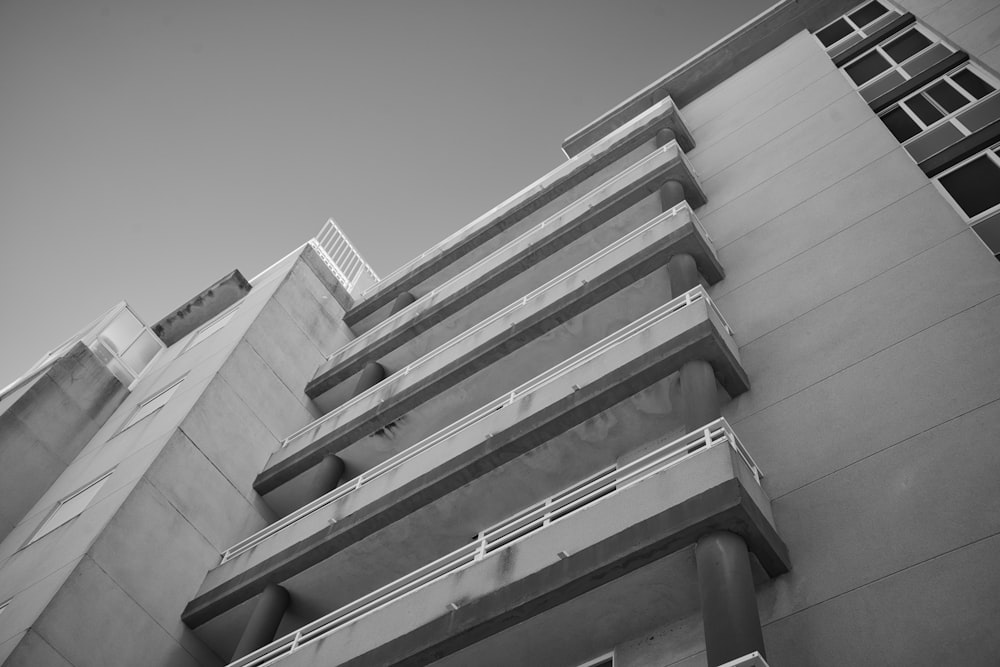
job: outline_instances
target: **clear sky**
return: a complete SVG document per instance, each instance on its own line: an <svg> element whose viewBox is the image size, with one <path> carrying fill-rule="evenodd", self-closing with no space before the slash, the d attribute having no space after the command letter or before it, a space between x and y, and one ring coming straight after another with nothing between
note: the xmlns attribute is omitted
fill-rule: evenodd
<svg viewBox="0 0 1000 667"><path fill-rule="evenodd" d="M0 386L17 377L43 354L123 298L150 324L234 268L252 276L315 234L328 217L336 218L375 269L384 275L551 169L564 158L558 147L563 138L771 5L775 0L122 0L0 0Z"/></svg>

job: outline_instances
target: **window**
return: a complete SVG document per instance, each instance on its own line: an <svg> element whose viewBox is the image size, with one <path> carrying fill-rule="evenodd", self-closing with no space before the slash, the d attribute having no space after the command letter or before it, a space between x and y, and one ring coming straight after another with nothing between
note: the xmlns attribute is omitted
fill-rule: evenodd
<svg viewBox="0 0 1000 667"><path fill-rule="evenodd" d="M188 351L225 327L235 314L238 304L205 325L193 336L184 351Z"/></svg>
<svg viewBox="0 0 1000 667"><path fill-rule="evenodd" d="M996 257L1000 258L1000 143L975 155L942 173L934 179L947 198L960 213Z"/></svg>
<svg viewBox="0 0 1000 667"><path fill-rule="evenodd" d="M163 347L162 342L135 317L126 306L114 318L97 336L89 346L98 358L128 387L142 372L153 358Z"/></svg>
<svg viewBox="0 0 1000 667"><path fill-rule="evenodd" d="M0 605L0 615L2 615L4 611L10 603L12 599L9 599L1 604Z"/></svg>
<svg viewBox="0 0 1000 667"><path fill-rule="evenodd" d="M967 65L941 77L882 113L880 117L894 135L918 163L941 151L1000 118L1000 94L995 94L999 86L993 78L972 65Z"/></svg>
<svg viewBox="0 0 1000 667"><path fill-rule="evenodd" d="M844 71L858 89L864 99L870 102L941 61L952 53L952 49L938 42L936 38L919 26L915 26L898 35L894 35L843 66Z"/></svg>
<svg viewBox="0 0 1000 667"><path fill-rule="evenodd" d="M131 415L122 426L116 434L124 431L152 415L165 405L176 391L184 378L183 377L141 402Z"/></svg>
<svg viewBox="0 0 1000 667"><path fill-rule="evenodd" d="M890 10L881 2L873 0L862 5L816 32L816 36L832 58L840 54L901 16L898 12Z"/></svg>
<svg viewBox="0 0 1000 667"><path fill-rule="evenodd" d="M610 653L582 664L578 667L613 667L614 663L613 657L613 653Z"/></svg>
<svg viewBox="0 0 1000 667"><path fill-rule="evenodd" d="M113 472L113 470L106 473L96 480L60 501L46 519L25 544L31 544L81 514L97 495L103 485Z"/></svg>

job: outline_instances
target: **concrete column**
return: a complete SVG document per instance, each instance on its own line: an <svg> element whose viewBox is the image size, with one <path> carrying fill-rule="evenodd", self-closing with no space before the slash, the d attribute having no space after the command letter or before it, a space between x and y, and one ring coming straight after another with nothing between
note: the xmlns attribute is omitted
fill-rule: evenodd
<svg viewBox="0 0 1000 667"><path fill-rule="evenodd" d="M680 370L680 380L681 410L686 432L691 432L721 417L721 407L718 397L714 372L710 363L700 360L694 360L684 364Z"/></svg>
<svg viewBox="0 0 1000 667"><path fill-rule="evenodd" d="M416 297L408 291L404 291L397 295L390 310L390 316L395 314L415 301Z"/></svg>
<svg viewBox="0 0 1000 667"><path fill-rule="evenodd" d="M314 497L319 497L331 491L338 486L346 467L344 461L336 455L331 454L326 456L316 465L317 473L315 480L315 490Z"/></svg>
<svg viewBox="0 0 1000 667"><path fill-rule="evenodd" d="M764 644L746 544L742 538L732 533L721 531L708 534L699 539L695 552L700 592L708 667L716 667L755 651L765 656Z"/></svg>
<svg viewBox="0 0 1000 667"><path fill-rule="evenodd" d="M353 395L356 396L382 381L386 376L385 368L379 363L375 361L369 361L362 370Z"/></svg>
<svg viewBox="0 0 1000 667"><path fill-rule="evenodd" d="M670 282L672 296L676 297L699 285L701 281L696 262L690 254L678 254L669 259L666 266Z"/></svg>
<svg viewBox="0 0 1000 667"><path fill-rule="evenodd" d="M662 211L667 211L677 204L681 203L686 199L683 186L679 181L673 180L667 180L660 188L659 193Z"/></svg>
<svg viewBox="0 0 1000 667"><path fill-rule="evenodd" d="M236 648L232 659L236 660L264 646L274 640L276 633L290 601L290 596L284 588L274 584L268 584L259 597Z"/></svg>
<svg viewBox="0 0 1000 667"><path fill-rule="evenodd" d="M673 130L669 129L662 129L657 132L655 139L657 148L661 147L676 139L676 136Z"/></svg>

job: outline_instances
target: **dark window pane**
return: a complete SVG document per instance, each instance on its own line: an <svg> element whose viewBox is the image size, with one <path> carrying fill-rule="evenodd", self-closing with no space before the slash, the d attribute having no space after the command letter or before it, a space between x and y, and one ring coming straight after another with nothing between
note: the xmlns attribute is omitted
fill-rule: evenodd
<svg viewBox="0 0 1000 667"><path fill-rule="evenodd" d="M866 101L871 102L878 97L891 91L905 81L904 77L898 72L893 71L881 77L860 90L861 95Z"/></svg>
<svg viewBox="0 0 1000 667"><path fill-rule="evenodd" d="M1000 118L1000 94L977 103L974 107L958 115L958 118L971 132L975 132L985 127Z"/></svg>
<svg viewBox="0 0 1000 667"><path fill-rule="evenodd" d="M911 154L915 161L919 163L961 140L965 136L950 123L945 123L922 136L906 146L906 150Z"/></svg>
<svg viewBox="0 0 1000 667"><path fill-rule="evenodd" d="M890 65L888 62L880 53L874 51L854 61L844 68L849 77L859 86L870 80L879 74L889 69Z"/></svg>
<svg viewBox="0 0 1000 667"><path fill-rule="evenodd" d="M911 30L902 36L896 39L883 47L887 54L897 63L901 63L930 45L931 41L924 35L916 30Z"/></svg>
<svg viewBox="0 0 1000 667"><path fill-rule="evenodd" d="M829 46L835 43L849 34L853 32L853 28L843 19L842 18L816 33L821 42L825 46Z"/></svg>
<svg viewBox="0 0 1000 667"><path fill-rule="evenodd" d="M873 1L862 7L849 15L849 18L858 25L863 27L888 11L888 10L877 1Z"/></svg>
<svg viewBox="0 0 1000 667"><path fill-rule="evenodd" d="M956 81L959 85L976 98L980 99L993 92L994 88L976 74L967 69L952 75L952 79Z"/></svg>
<svg viewBox="0 0 1000 667"><path fill-rule="evenodd" d="M973 226L973 230L980 236L993 253L1000 253L1000 212Z"/></svg>
<svg viewBox="0 0 1000 667"><path fill-rule="evenodd" d="M949 48L941 44L936 44L911 60L901 68L911 76L915 76L923 72L932 66L948 57L952 53Z"/></svg>
<svg viewBox="0 0 1000 667"><path fill-rule="evenodd" d="M968 217L972 218L1000 203L1000 168L988 157L984 155L938 179L941 184L964 211Z"/></svg>
<svg viewBox="0 0 1000 667"><path fill-rule="evenodd" d="M880 117L888 128L899 142L902 143L916 135L922 130L917 124L905 111L898 107L894 108Z"/></svg>
<svg viewBox="0 0 1000 667"><path fill-rule="evenodd" d="M930 87L927 91L927 95L936 102L949 113L960 109L969 103L968 99L963 95L952 85L946 81L942 81Z"/></svg>
<svg viewBox="0 0 1000 667"><path fill-rule="evenodd" d="M942 112L931 104L921 93L904 102L917 116L923 122L927 125L930 125L944 116Z"/></svg>

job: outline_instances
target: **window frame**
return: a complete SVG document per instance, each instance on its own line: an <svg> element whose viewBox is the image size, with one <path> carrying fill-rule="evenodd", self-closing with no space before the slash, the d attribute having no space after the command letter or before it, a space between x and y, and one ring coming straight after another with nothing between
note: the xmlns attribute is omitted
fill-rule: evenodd
<svg viewBox="0 0 1000 667"><path fill-rule="evenodd" d="M116 437L132 427L152 417L160 411L170 400L178 387L186 379L186 374L171 382L138 403L134 409L129 413L129 416L109 439ZM161 405L158 406L147 414L137 419L135 418L142 410L145 406L164 395L168 394Z"/></svg>
<svg viewBox="0 0 1000 667"><path fill-rule="evenodd" d="M971 62L963 64L929 82L918 90L894 103L877 115L881 121L885 115L897 109L901 110L920 128L920 132L900 144L905 147L928 133L947 123L951 123L965 138L975 132L962 124L957 116L970 110L977 105L993 98L1000 94L1000 81ZM931 88L945 80L956 89L968 100L966 105L952 112L947 112L927 94L926 99L944 116L928 125L908 107L903 105L912 99L924 94ZM968 70L994 87L994 91L981 98L976 98L963 87L951 78L955 74Z"/></svg>
<svg viewBox="0 0 1000 667"><path fill-rule="evenodd" d="M116 469L112 468L93 480L59 500L25 542L22 548L26 547L38 541L79 517L84 511L92 505L104 484ZM91 498L74 514L58 523L50 524L53 519L66 504L96 486L98 487Z"/></svg>
<svg viewBox="0 0 1000 667"><path fill-rule="evenodd" d="M854 89L860 92L884 78L893 72L898 72L906 82L916 76L908 73L902 68L909 63L940 44L949 50L952 54L956 52L955 48L940 37L921 25L915 23L892 35L848 61L839 67L850 84ZM912 30L916 30L922 34L930 41L929 45L898 63L884 50L884 46L901 38ZM857 84L847 71L848 67L873 53L878 52L891 66L862 84Z"/></svg>
<svg viewBox="0 0 1000 667"><path fill-rule="evenodd" d="M974 216L970 217L939 180L983 156L987 156L1000 170L1000 141L969 156L951 167L934 176L931 181L938 191L966 223L987 250L1000 260L1000 254L991 249L975 229L976 225L1000 214L1000 203L996 204L990 208Z"/></svg>
<svg viewBox="0 0 1000 667"><path fill-rule="evenodd" d="M610 660L611 662L611 667L614 667L615 662L614 657L614 651L611 651L580 664L576 667L594 667Z"/></svg>
<svg viewBox="0 0 1000 667"><path fill-rule="evenodd" d="M870 36L902 15L897 8L886 3L882 0L866 0L813 32L814 36L824 50L831 56L845 41L856 35L864 39ZM818 35L822 31L836 23L843 19L853 30L845 36L828 46L823 44ZM849 17L852 14L873 1L878 2L886 11L874 20L862 26ZM893 16L889 23L881 23L886 16ZM876 24L880 24L871 31L865 30Z"/></svg>

